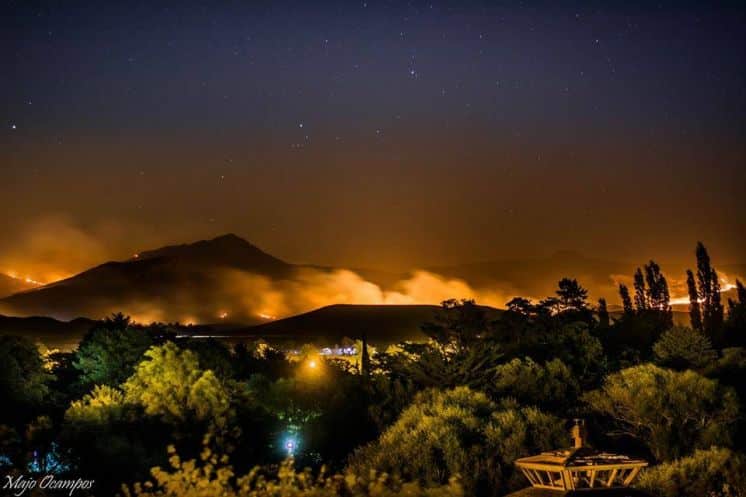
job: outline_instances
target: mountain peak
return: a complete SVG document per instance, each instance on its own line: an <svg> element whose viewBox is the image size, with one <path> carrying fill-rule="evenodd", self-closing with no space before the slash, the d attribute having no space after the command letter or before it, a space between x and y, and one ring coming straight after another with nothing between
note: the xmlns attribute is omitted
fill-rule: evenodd
<svg viewBox="0 0 746 497"><path fill-rule="evenodd" d="M274 257L242 238L231 232L211 239L197 241L192 243L167 246L140 253L138 260L162 258L184 262L203 264L207 263L230 266L237 268L271 273L277 270L286 268L288 264L281 260Z"/></svg>
<svg viewBox="0 0 746 497"><path fill-rule="evenodd" d="M227 233L206 241L211 242L239 242L249 244L251 244L245 240L237 235L233 233Z"/></svg>

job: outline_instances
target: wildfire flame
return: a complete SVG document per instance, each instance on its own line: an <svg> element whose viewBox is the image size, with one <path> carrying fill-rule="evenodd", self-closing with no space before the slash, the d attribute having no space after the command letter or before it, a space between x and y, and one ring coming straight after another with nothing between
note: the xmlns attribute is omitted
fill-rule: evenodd
<svg viewBox="0 0 746 497"><path fill-rule="evenodd" d="M725 278L720 278L721 282L721 288L720 293L724 293L737 288L736 284L728 282ZM688 296L681 296L683 297L672 298L670 302L671 305L686 305L690 304L690 300ZM702 303L702 300L699 301Z"/></svg>
<svg viewBox="0 0 746 497"><path fill-rule="evenodd" d="M26 277L19 276L17 272L13 271L8 271L10 272L4 273L8 276L13 279L37 286L42 286L46 284L46 283L33 279L29 276L24 276Z"/></svg>

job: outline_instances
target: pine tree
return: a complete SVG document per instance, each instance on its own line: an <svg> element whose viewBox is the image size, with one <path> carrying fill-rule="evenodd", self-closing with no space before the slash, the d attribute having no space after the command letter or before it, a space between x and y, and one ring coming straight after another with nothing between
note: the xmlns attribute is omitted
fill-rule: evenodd
<svg viewBox="0 0 746 497"><path fill-rule="evenodd" d="M582 310L586 308L586 300L588 295L588 291L580 285L576 279L562 278L558 284L558 289L556 293L558 297L561 310Z"/></svg>
<svg viewBox="0 0 746 497"><path fill-rule="evenodd" d="M619 293L622 301L624 314L625 316L629 316L634 313L633 308L632 301L630 295L629 290L627 286L623 284L619 284Z"/></svg>
<svg viewBox="0 0 746 497"><path fill-rule="evenodd" d="M691 270L687 270L687 285L690 303L689 308L690 320L692 328L703 332L703 327L698 292L693 272Z"/></svg>

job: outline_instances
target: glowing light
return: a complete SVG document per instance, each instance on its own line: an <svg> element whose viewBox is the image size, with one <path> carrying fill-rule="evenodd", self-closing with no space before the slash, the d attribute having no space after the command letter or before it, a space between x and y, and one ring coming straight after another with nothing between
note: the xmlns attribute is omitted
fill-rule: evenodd
<svg viewBox="0 0 746 497"><path fill-rule="evenodd" d="M133 253L133 258L136 259L137 259L141 256L140 255L139 253L135 253L134 255Z"/></svg>
<svg viewBox="0 0 746 497"><path fill-rule="evenodd" d="M308 367L312 369L316 369L318 366L318 364L316 360L311 359L308 363Z"/></svg>
<svg viewBox="0 0 746 497"><path fill-rule="evenodd" d="M720 293L724 293L737 288L737 284L730 283L724 278L720 278L721 282L721 288ZM684 296L680 297L670 299L670 305L686 305L690 304L690 300L688 296ZM698 303L702 303L704 302L701 298Z"/></svg>
<svg viewBox="0 0 746 497"><path fill-rule="evenodd" d="M294 456L296 449L297 451L298 444L297 440L293 437L289 436L285 440L283 444L284 447L287 452L288 456L290 457Z"/></svg>
<svg viewBox="0 0 746 497"><path fill-rule="evenodd" d="M230 315L226 312L220 312L219 314L219 318L224 320L225 319Z"/></svg>
<svg viewBox="0 0 746 497"><path fill-rule="evenodd" d="M46 284L36 280L28 276L23 277L19 276L17 272L13 271L10 271L4 274L8 275L7 276L18 281L22 281L26 283L31 284L38 286L42 286Z"/></svg>
<svg viewBox="0 0 746 497"><path fill-rule="evenodd" d="M258 313L257 316L262 319L267 320L275 320L277 319L276 316L264 313Z"/></svg>

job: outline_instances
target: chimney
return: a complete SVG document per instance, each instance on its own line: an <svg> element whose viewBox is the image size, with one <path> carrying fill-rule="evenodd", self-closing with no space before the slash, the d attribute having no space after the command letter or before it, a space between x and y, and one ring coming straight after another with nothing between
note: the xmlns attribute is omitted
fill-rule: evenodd
<svg viewBox="0 0 746 497"><path fill-rule="evenodd" d="M571 436L573 440L573 447L577 449L584 446L585 425L583 419L574 419L574 424L571 430Z"/></svg>

